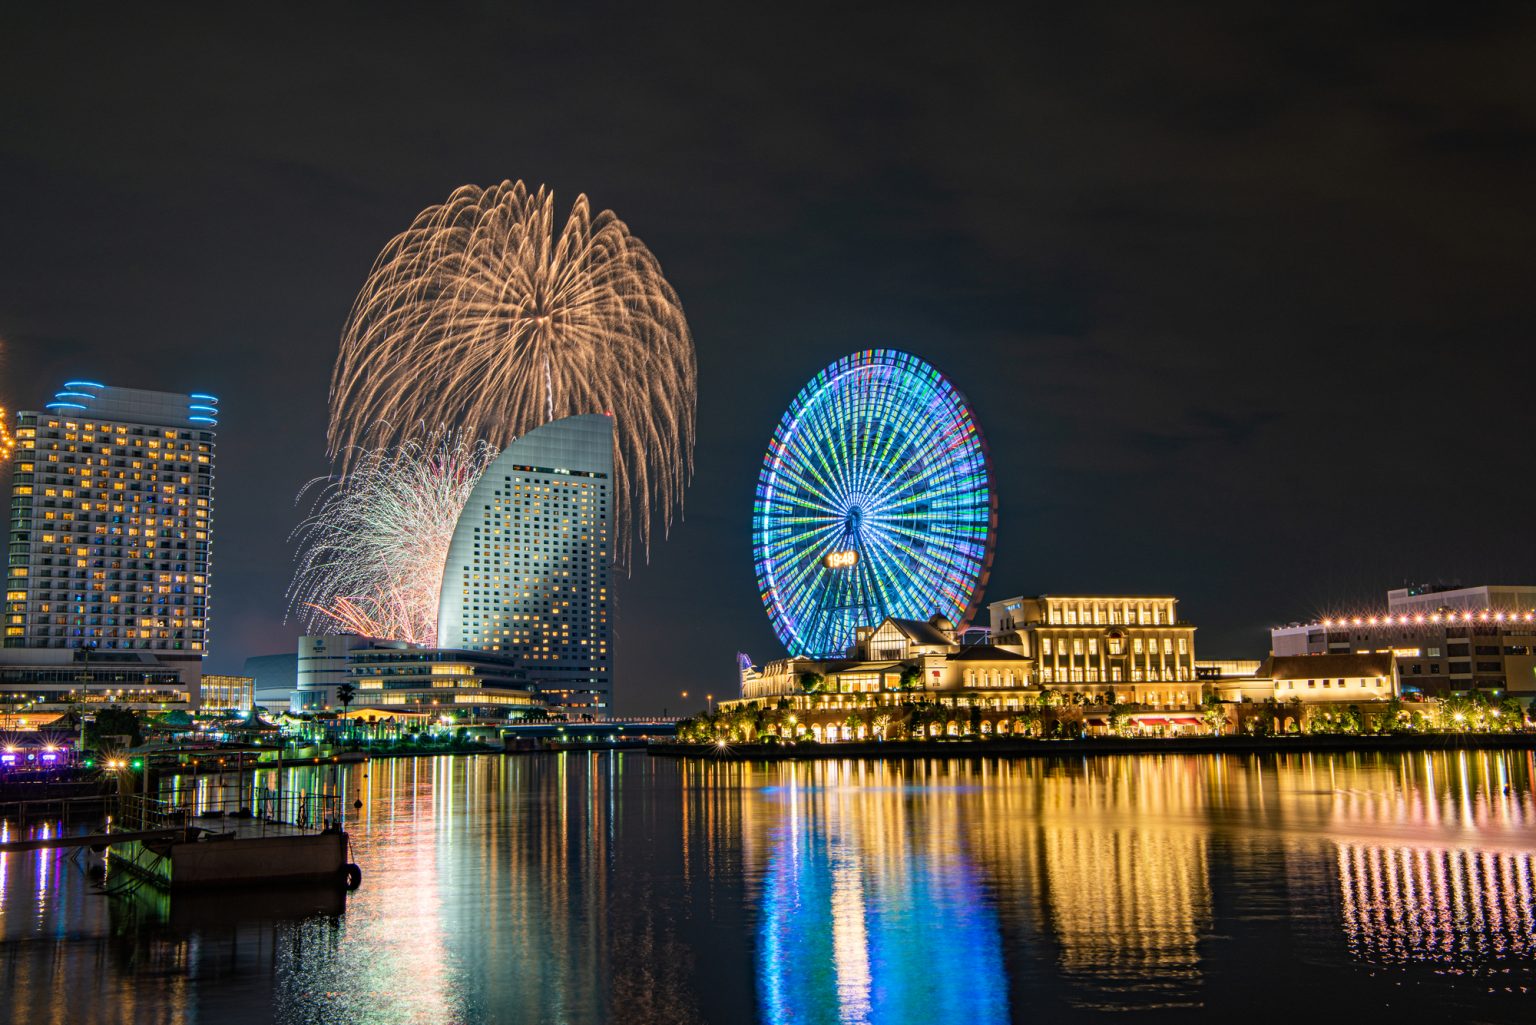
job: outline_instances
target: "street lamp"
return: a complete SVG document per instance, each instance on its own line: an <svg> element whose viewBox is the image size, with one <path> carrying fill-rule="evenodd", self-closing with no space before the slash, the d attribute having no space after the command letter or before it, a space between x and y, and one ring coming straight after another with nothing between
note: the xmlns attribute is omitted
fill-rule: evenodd
<svg viewBox="0 0 1536 1025"><path fill-rule="evenodd" d="M712 713L713 695L711 694L707 694L708 708L710 713Z"/></svg>

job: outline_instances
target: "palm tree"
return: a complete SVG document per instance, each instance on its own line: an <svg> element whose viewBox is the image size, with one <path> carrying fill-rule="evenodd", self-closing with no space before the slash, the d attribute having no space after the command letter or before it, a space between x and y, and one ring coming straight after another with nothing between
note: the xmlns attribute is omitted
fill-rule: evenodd
<svg viewBox="0 0 1536 1025"><path fill-rule="evenodd" d="M343 705L343 718L345 719L349 705L356 695L356 686L350 681L345 681L337 687L337 700ZM350 721L347 730L350 738Z"/></svg>

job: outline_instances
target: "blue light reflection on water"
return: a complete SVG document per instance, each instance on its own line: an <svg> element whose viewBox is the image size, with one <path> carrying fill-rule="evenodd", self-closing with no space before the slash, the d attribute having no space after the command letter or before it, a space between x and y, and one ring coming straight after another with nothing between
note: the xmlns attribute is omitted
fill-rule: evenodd
<svg viewBox="0 0 1536 1025"><path fill-rule="evenodd" d="M758 929L757 972L761 1017L767 1023L848 1023L870 1025L918 1021L989 1023L1009 1021L999 926L973 866L958 852L947 857L912 849L885 851L846 820L809 821L804 805L827 792L807 786L784 804L785 819L773 832ZM887 788L886 793L920 791L927 788ZM876 787L864 796L876 799Z"/></svg>

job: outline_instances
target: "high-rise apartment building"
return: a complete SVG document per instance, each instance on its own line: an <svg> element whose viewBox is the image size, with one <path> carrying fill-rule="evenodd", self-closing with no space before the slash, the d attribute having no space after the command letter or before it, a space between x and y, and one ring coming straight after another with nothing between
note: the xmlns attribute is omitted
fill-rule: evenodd
<svg viewBox="0 0 1536 1025"><path fill-rule="evenodd" d="M561 419L537 428L509 445L487 469L470 497L456 527L445 566L438 622L438 644L444 648L506 653L516 657L530 684L550 703L578 713L600 713L609 707L611 687L609 572L614 494L612 421L608 416L591 414Z"/></svg>
<svg viewBox="0 0 1536 1025"><path fill-rule="evenodd" d="M207 654L215 433L218 400L212 396L112 387L89 381L70 381L42 411L20 411L16 417L6 594L5 647L150 650L162 661L183 665L195 689L203 656Z"/></svg>

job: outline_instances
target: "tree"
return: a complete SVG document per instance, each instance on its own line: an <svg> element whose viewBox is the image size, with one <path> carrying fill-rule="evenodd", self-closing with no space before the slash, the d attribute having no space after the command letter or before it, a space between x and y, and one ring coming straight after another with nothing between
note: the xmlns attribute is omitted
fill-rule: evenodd
<svg viewBox="0 0 1536 1025"><path fill-rule="evenodd" d="M96 712L94 721L86 726L85 737L87 746L99 751L103 748L104 738L129 737L129 746L137 746L143 742L138 716L131 710L114 706Z"/></svg>
<svg viewBox="0 0 1536 1025"><path fill-rule="evenodd" d="M345 716L349 706L356 696L356 686L350 681L345 681L337 687L337 700L343 705L343 716ZM347 732L350 734L350 727Z"/></svg>
<svg viewBox="0 0 1536 1025"><path fill-rule="evenodd" d="M798 681L801 688L805 693L810 694L818 692L823 686L825 679L821 673L806 671L799 674Z"/></svg>
<svg viewBox="0 0 1536 1025"><path fill-rule="evenodd" d="M924 674L920 667L913 666L905 666L900 675L899 685L902 690L910 691L920 688L924 681Z"/></svg>
<svg viewBox="0 0 1536 1025"><path fill-rule="evenodd" d="M1212 734L1219 735L1226 733L1228 719L1226 706L1215 698L1211 697L1206 700L1203 707L1202 718L1204 725Z"/></svg>

